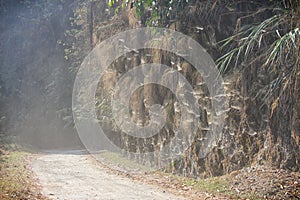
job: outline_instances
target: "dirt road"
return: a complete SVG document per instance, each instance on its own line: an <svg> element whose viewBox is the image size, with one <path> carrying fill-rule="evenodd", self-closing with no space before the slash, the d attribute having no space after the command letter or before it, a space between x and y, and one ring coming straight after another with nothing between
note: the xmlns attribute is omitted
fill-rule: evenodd
<svg viewBox="0 0 300 200"><path fill-rule="evenodd" d="M134 182L130 179L108 173L105 169L91 161L88 156L79 151L67 152L53 153L40 156L31 164L32 169L39 181L42 187L42 194L52 199L65 199L69 200L82 199L116 200L121 199L123 200L128 199L139 199L150 200L157 199L162 200L167 199L174 200L184 199L165 192L161 189L154 186L147 185L142 183Z"/></svg>

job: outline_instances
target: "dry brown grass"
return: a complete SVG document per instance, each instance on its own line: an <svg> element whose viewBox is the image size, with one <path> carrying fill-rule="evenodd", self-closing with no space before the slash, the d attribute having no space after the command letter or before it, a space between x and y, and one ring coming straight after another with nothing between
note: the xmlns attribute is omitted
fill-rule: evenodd
<svg viewBox="0 0 300 200"><path fill-rule="evenodd" d="M33 178L32 172L28 166L29 164L30 154L25 152L19 151L11 144L8 145L7 140L5 140L1 136L0 145L0 199L4 200L9 199L19 200L32 199L46 199L40 192L39 193L40 189Z"/></svg>

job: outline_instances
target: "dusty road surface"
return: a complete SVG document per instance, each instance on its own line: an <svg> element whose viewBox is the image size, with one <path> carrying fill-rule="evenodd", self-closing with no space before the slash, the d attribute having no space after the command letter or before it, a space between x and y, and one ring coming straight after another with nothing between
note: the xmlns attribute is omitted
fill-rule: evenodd
<svg viewBox="0 0 300 200"><path fill-rule="evenodd" d="M82 199L116 200L137 199L151 200L155 199L163 200L167 199L174 200L183 198L165 192L161 189L157 187L148 185L142 183L134 182L131 179L122 177L108 173L105 169L97 165L86 155L79 151L70 151L68 152L60 152L43 155L38 157L31 165L33 171L42 187L42 194L52 199L65 199L69 200Z"/></svg>

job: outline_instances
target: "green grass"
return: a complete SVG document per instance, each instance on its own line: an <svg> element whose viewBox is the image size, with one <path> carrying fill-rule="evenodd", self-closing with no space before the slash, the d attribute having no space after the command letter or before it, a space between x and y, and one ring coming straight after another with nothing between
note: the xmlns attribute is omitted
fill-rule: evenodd
<svg viewBox="0 0 300 200"><path fill-rule="evenodd" d="M227 180L226 179L218 178L209 178L207 179L199 179L195 180L195 184L192 186L196 189L198 189L206 191L212 193L216 193L214 192L220 193L224 193L228 191L228 186L229 184Z"/></svg>
<svg viewBox="0 0 300 200"><path fill-rule="evenodd" d="M192 179L186 178L182 179L182 184L186 184L188 186L192 186L194 190L203 191L205 191L212 194L218 194L225 195L231 198L232 199L240 199L257 200L261 199L256 195L252 193L240 194L237 193L237 191L231 189L231 184L229 179L228 176L224 176L220 177L215 177L203 179Z"/></svg>

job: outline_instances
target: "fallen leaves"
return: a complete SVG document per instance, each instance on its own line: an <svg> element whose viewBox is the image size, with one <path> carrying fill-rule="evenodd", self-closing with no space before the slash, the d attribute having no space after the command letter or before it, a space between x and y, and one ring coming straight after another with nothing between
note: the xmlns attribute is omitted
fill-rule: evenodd
<svg viewBox="0 0 300 200"><path fill-rule="evenodd" d="M290 172L286 170L280 169L276 169L271 167L263 166L254 166L256 167L251 167L241 170L237 173L231 175L232 184L231 188L240 195L255 194L260 197L264 199L300 199L300 186L299 182L300 178L300 173L294 172Z"/></svg>
<svg viewBox="0 0 300 200"><path fill-rule="evenodd" d="M27 166L26 160L28 155L21 152L15 151L2 150L0 157L1 162L0 163L0 200L13 199L17 200L36 199L46 199L39 191L38 186L34 182L32 178L31 173Z"/></svg>

